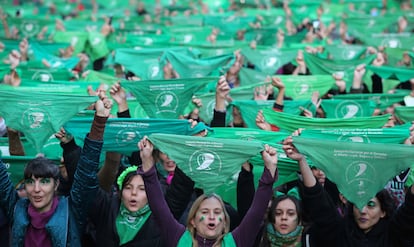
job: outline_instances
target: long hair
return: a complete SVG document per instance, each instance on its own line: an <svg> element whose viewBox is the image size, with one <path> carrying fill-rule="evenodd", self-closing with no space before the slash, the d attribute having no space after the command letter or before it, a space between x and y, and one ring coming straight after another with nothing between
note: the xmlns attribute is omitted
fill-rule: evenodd
<svg viewBox="0 0 414 247"><path fill-rule="evenodd" d="M384 219L386 219L392 217L396 209L394 202L390 194L386 189L383 189L377 193L375 197L377 198L380 204L380 207L383 212L385 212L385 216ZM354 204L350 203L350 205L348 208L348 213L350 218L354 218L353 207L354 209Z"/></svg>
<svg viewBox="0 0 414 247"><path fill-rule="evenodd" d="M205 200L210 198L214 198L218 200L222 208L224 215L225 215L224 220L224 229L222 233L217 239L214 245L212 246L220 247L223 239L226 233L228 233L230 229L230 218L226 210L225 205L222 199L219 195L213 193L208 195L204 194L200 195L193 203L188 215L187 220L187 227L190 232L192 237L193 247L198 247L198 244L196 239L195 238L197 231L191 222L191 221L195 216L200 207L201 203Z"/></svg>
<svg viewBox="0 0 414 247"><path fill-rule="evenodd" d="M274 224L275 223L275 219L276 209L278 205L281 201L287 200L291 200L294 204L296 209L298 219L298 226L302 221L302 208L301 203L298 199L293 196L289 195L284 195L280 196L274 197L271 203L267 217L267 221L270 223Z"/></svg>

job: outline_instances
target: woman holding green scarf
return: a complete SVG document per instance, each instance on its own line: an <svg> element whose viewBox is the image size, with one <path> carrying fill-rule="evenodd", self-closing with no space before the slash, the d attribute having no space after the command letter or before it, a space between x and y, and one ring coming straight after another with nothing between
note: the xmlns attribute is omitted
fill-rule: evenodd
<svg viewBox="0 0 414 247"><path fill-rule="evenodd" d="M293 246L302 247L309 246L309 239L306 238L307 234L306 233L305 228L302 224L302 207L297 187L294 187L285 194L281 192L277 192L271 203L267 216L267 222L264 227L264 231L260 246L261 247L295 247Z"/></svg>
<svg viewBox="0 0 414 247"><path fill-rule="evenodd" d="M206 247L230 247L234 246L243 247L252 247L263 223L263 216L266 211L268 203L271 198L273 184L277 178L277 154L275 149L267 145L265 145L262 155L265 167L251 206L241 223L231 232L229 232L229 217L225 209L223 201L218 195L214 194L209 195L203 194L193 203L188 216L186 226L182 225L176 220L168 209L168 206L162 195L162 192L158 180L153 157L153 145L145 136L138 144L142 161L142 169L137 170L143 177L148 197L148 201L158 223L162 236L165 240L166 246L179 247L201 246Z"/></svg>
<svg viewBox="0 0 414 247"><path fill-rule="evenodd" d="M93 162L99 159L103 142L103 136L105 124L108 117L98 117L97 123L91 131L85 141L89 148L87 153L82 150L77 171L81 176L75 175L74 180L82 186L78 203L84 206L86 212L79 212L79 214L87 216L92 224L95 226L96 234L96 246L102 247L129 246L149 246L154 247L163 246L159 232L158 227L155 223L150 209L148 203L143 180L141 176L137 174L137 166L132 166L124 170L119 176L117 180L117 184L119 188L118 194L113 193L109 193L100 187L97 174L99 162Z"/></svg>

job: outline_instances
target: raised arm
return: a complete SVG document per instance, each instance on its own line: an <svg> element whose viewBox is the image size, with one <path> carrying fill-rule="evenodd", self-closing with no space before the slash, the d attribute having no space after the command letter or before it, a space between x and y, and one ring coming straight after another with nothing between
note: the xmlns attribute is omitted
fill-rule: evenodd
<svg viewBox="0 0 414 247"><path fill-rule="evenodd" d="M258 187L251 206L246 215L240 224L232 233L233 237L236 242L237 246L244 246L248 247L253 246L253 244L259 231L264 219L264 217L267 207L272 195L272 190L273 184L277 178L277 153L275 149L271 146L265 145L265 149L262 153L262 158L264 162L265 167L262 175L259 181L259 185Z"/></svg>
<svg viewBox="0 0 414 247"><path fill-rule="evenodd" d="M148 203L155 218L158 223L163 238L166 243L169 243L169 246L176 246L180 238L185 230L185 226L181 225L174 217L169 209L162 192L154 164L155 162L153 155L153 145L145 136L138 144L139 149L142 162L142 167L139 172L142 176L144 181L146 193L147 193Z"/></svg>
<svg viewBox="0 0 414 247"><path fill-rule="evenodd" d="M82 150L77 168L75 172L74 179L70 195L75 214L79 223L80 229L83 230L88 213L89 206L94 199L99 189L99 185L97 176L97 172L99 165L99 160L103 142L103 137L105 125L110 113L112 101L107 98L102 93L99 100L95 104L95 108L96 110L93 122L89 133L85 139L84 145Z"/></svg>

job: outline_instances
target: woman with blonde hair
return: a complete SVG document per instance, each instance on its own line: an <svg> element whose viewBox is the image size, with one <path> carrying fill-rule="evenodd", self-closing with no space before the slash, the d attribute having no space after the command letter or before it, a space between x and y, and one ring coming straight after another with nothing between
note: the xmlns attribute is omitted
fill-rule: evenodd
<svg viewBox="0 0 414 247"><path fill-rule="evenodd" d="M207 247L216 246L244 246L249 247L253 246L257 235L263 222L263 216L266 211L268 203L272 195L272 188L277 176L277 154L275 149L267 145L262 153L262 157L265 165L263 173L259 181L259 185L252 204L249 210L239 226L235 228L232 232L229 232L230 221L221 198L216 194L207 195L203 194L193 204L188 217L187 226L181 225L172 215L165 201L158 181L152 153L154 148L152 143L145 136L138 144L142 162L142 168L137 172L143 176L149 205L160 227L161 235L164 241L167 246L203 246Z"/></svg>

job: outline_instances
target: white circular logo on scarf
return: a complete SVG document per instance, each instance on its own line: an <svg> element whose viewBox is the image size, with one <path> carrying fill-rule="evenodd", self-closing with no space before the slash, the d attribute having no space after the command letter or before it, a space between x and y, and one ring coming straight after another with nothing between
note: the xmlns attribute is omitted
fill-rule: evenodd
<svg viewBox="0 0 414 247"><path fill-rule="evenodd" d="M175 113L178 107L179 103L179 99L175 93L171 91L166 91L168 92L163 92L158 95L155 100L155 104L157 108L157 113L164 112L173 112Z"/></svg>
<svg viewBox="0 0 414 247"><path fill-rule="evenodd" d="M363 116L363 111L361 105L355 101L350 100L346 100L338 104L335 111L335 117L338 118L342 118L344 119L356 117Z"/></svg>
<svg viewBox="0 0 414 247"><path fill-rule="evenodd" d="M23 112L23 114L21 120L21 124L26 127L30 129L35 129L43 127L43 124L50 121L50 117L48 113L44 110L39 108L30 108Z"/></svg>
<svg viewBox="0 0 414 247"><path fill-rule="evenodd" d="M116 143L120 146L126 146L132 143L135 144L139 141L142 137L139 131L138 130L130 129L121 129L116 135Z"/></svg>
<svg viewBox="0 0 414 247"><path fill-rule="evenodd" d="M49 82L54 80L53 77L53 76L50 72L41 70L43 71L37 71L33 74L32 79L32 80L44 82Z"/></svg>
<svg viewBox="0 0 414 247"><path fill-rule="evenodd" d="M368 188L374 184L373 182L376 178L376 173L374 168L368 163L364 161L355 161L348 165L345 172L346 176L346 183L353 188L357 189L356 193L359 197L363 197L367 192L366 193L367 188Z"/></svg>
<svg viewBox="0 0 414 247"><path fill-rule="evenodd" d="M36 35L39 32L40 28L39 24L35 21L31 20L26 20L22 22L20 28L21 32L27 37L31 37Z"/></svg>
<svg viewBox="0 0 414 247"><path fill-rule="evenodd" d="M201 172L211 173L217 175L219 175L221 171L222 167L222 162L219 155L215 152L210 150L204 149L195 151L190 157L189 160L189 166L190 172L196 171Z"/></svg>

